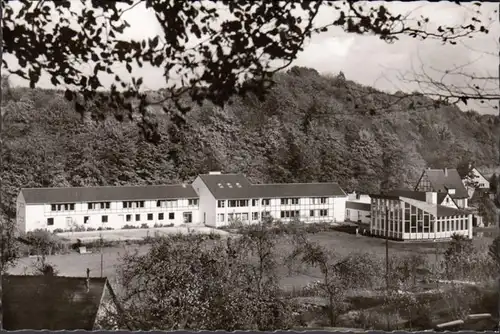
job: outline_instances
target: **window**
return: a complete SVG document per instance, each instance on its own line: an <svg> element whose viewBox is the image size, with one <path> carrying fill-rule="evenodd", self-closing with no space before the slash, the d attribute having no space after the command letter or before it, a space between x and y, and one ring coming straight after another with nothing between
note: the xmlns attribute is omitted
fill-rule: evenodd
<svg viewBox="0 0 500 334"><path fill-rule="evenodd" d="M102 202L100 204L100 208L103 209L105 209L106 203Z"/></svg>
<svg viewBox="0 0 500 334"><path fill-rule="evenodd" d="M107 215L103 215L101 218L101 222L103 223L107 223L108 221L108 216Z"/></svg>
<svg viewBox="0 0 500 334"><path fill-rule="evenodd" d="M263 211L261 217L263 218L272 216L269 214L271 213L267 211Z"/></svg>
<svg viewBox="0 0 500 334"><path fill-rule="evenodd" d="M198 199L189 199L188 201L188 205L190 206L194 206L198 205Z"/></svg>
<svg viewBox="0 0 500 334"><path fill-rule="evenodd" d="M149 221L153 220L153 214L152 213L148 213L147 216L147 220L149 220Z"/></svg>
<svg viewBox="0 0 500 334"><path fill-rule="evenodd" d="M132 220L132 215L131 214L127 214L126 217L126 221L129 222Z"/></svg>
<svg viewBox="0 0 500 334"><path fill-rule="evenodd" d="M218 207L220 208L224 208L225 206L225 200L218 200Z"/></svg>
<svg viewBox="0 0 500 334"><path fill-rule="evenodd" d="M310 210L310 217L314 217L315 215L315 214L314 210Z"/></svg>
<svg viewBox="0 0 500 334"><path fill-rule="evenodd" d="M90 216L84 216L83 224L84 222L84 224L88 223L89 217Z"/></svg>
<svg viewBox="0 0 500 334"><path fill-rule="evenodd" d="M257 206L258 202L258 200L256 199L252 199L252 206Z"/></svg>
<svg viewBox="0 0 500 334"><path fill-rule="evenodd" d="M137 202L140 204L138 206L142 208L146 207L145 206L145 201L144 201Z"/></svg>
<svg viewBox="0 0 500 334"><path fill-rule="evenodd" d="M228 203L228 207L247 207L249 203L249 200L229 200Z"/></svg>
<svg viewBox="0 0 500 334"><path fill-rule="evenodd" d="M299 198L292 198L291 200L291 204L299 204Z"/></svg>
<svg viewBox="0 0 500 334"><path fill-rule="evenodd" d="M322 197L321 199L320 197L320 203L322 204L326 204L327 202L327 198L326 197Z"/></svg>
<svg viewBox="0 0 500 334"><path fill-rule="evenodd" d="M285 211L281 211L280 213L280 217L283 218L285 218Z"/></svg>
<svg viewBox="0 0 500 334"><path fill-rule="evenodd" d="M123 208L128 208L129 206L128 205L129 203L124 201L123 203L122 201ZM90 208L90 203L89 205L89 210Z"/></svg>
<svg viewBox="0 0 500 334"><path fill-rule="evenodd" d="M49 226L53 226L54 224L54 218L47 218L47 225Z"/></svg>
<svg viewBox="0 0 500 334"><path fill-rule="evenodd" d="M135 221L140 221L140 214L136 214L135 217Z"/></svg>
<svg viewBox="0 0 500 334"><path fill-rule="evenodd" d="M346 217L349 218L350 216L350 210L348 209L346 209Z"/></svg>
<svg viewBox="0 0 500 334"><path fill-rule="evenodd" d="M288 203L288 198L282 198L281 201L281 205L287 205Z"/></svg>
<svg viewBox="0 0 500 334"><path fill-rule="evenodd" d="M157 208L158 207L161 207L162 201L158 200L156 203Z"/></svg>
<svg viewBox="0 0 500 334"><path fill-rule="evenodd" d="M70 210L75 210L75 205L76 204L72 203L70 205Z"/></svg>
<svg viewBox="0 0 500 334"><path fill-rule="evenodd" d="M55 204L52 204L51 207L51 211L56 211L57 207Z"/></svg>
<svg viewBox="0 0 500 334"><path fill-rule="evenodd" d="M64 209L65 211L69 210L69 204L64 204Z"/></svg>
<svg viewBox="0 0 500 334"><path fill-rule="evenodd" d="M320 216L324 216L322 217L327 216L328 216L328 210L319 210L320 212Z"/></svg>
<svg viewBox="0 0 500 334"><path fill-rule="evenodd" d="M240 200L239 202L239 206L242 207L247 207L249 203L249 200Z"/></svg>
<svg viewBox="0 0 500 334"><path fill-rule="evenodd" d="M171 220L175 219L175 213L171 212L169 214L169 219Z"/></svg>
<svg viewBox="0 0 500 334"><path fill-rule="evenodd" d="M192 213L190 212L184 212L183 215L183 219L184 223L191 223L192 221Z"/></svg>
<svg viewBox="0 0 500 334"><path fill-rule="evenodd" d="M252 215L252 220L258 220L259 218L259 213L257 212L253 212Z"/></svg>
<svg viewBox="0 0 500 334"><path fill-rule="evenodd" d="M262 205L267 206L271 205L270 204L270 199L262 199Z"/></svg>
<svg viewBox="0 0 500 334"><path fill-rule="evenodd" d="M224 214L218 214L217 217L218 222L224 222Z"/></svg>
<svg viewBox="0 0 500 334"><path fill-rule="evenodd" d="M244 221L248 221L248 213L243 213L242 216L242 220Z"/></svg>
<svg viewBox="0 0 500 334"><path fill-rule="evenodd" d="M158 220L164 220L164 213L158 213Z"/></svg>

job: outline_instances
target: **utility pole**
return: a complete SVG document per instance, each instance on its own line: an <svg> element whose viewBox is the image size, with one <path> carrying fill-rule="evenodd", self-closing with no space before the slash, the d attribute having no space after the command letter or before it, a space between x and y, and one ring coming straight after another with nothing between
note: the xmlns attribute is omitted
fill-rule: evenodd
<svg viewBox="0 0 500 334"><path fill-rule="evenodd" d="M102 226L100 233L100 273L101 279L103 276L103 245L102 228L103 228Z"/></svg>
<svg viewBox="0 0 500 334"><path fill-rule="evenodd" d="M389 243L388 234L389 230L388 225L389 221L388 217L389 213L388 204L386 204L385 211L385 237L386 241L385 245L386 255L386 292L387 298L389 295L389 247ZM390 331L389 317L387 314L386 318L387 324L387 331Z"/></svg>

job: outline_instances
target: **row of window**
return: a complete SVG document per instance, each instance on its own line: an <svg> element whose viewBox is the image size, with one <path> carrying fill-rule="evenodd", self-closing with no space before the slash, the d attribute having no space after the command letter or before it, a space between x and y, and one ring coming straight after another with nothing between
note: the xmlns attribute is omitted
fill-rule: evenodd
<svg viewBox="0 0 500 334"><path fill-rule="evenodd" d="M249 207L249 200L227 200L227 207ZM280 198L280 205L295 205L299 204L299 198ZM328 199L327 197L320 197L318 198L310 198L310 204L326 204ZM218 200L217 206L220 208L224 208L226 204L226 200ZM261 205L265 206L269 206L271 199L261 199ZM252 199L252 206L258 206L258 199Z"/></svg>
<svg viewBox="0 0 500 334"><path fill-rule="evenodd" d="M75 203L63 203L61 204L51 204L51 211L75 211ZM111 202L90 202L86 204L88 210L106 209L110 209ZM124 209L129 208L145 208L145 201L123 201L122 205ZM156 204L157 207L167 207L169 208L177 206L177 200L164 200L166 201L159 200ZM198 199L188 199L188 206L198 206Z"/></svg>
<svg viewBox="0 0 500 334"><path fill-rule="evenodd" d="M125 214L125 222L132 222L132 217L134 216L136 222L141 221L141 214L134 214L136 215L129 214ZM184 222L188 223L192 222L192 212L184 212L183 214ZM165 213L157 213L157 221L161 221L165 220ZM148 213L146 217L148 221L154 221L154 213ZM108 223L108 215L101 215L101 223ZM54 226L54 218L47 218L47 226ZM175 213L171 212L167 214L169 220L175 220ZM84 224L88 223L90 216L84 216Z"/></svg>
<svg viewBox="0 0 500 334"><path fill-rule="evenodd" d="M436 232L443 232L460 231L467 230L468 226L468 219L463 219L451 220L447 219L442 221L438 220L436 224ZM420 221L405 221L405 232L416 233L434 233L434 224L428 220ZM393 221L389 221L387 226L389 231L394 232L402 232L402 227L401 222ZM386 226L384 220L378 222L379 229L384 231Z"/></svg>

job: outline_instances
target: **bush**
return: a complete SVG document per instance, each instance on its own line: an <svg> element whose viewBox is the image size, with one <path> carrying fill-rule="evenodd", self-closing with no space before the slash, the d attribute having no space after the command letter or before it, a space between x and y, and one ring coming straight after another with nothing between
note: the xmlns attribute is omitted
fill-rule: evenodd
<svg viewBox="0 0 500 334"><path fill-rule="evenodd" d="M121 228L124 229L137 229L137 227L133 225L126 224Z"/></svg>
<svg viewBox="0 0 500 334"><path fill-rule="evenodd" d="M141 226L142 229L146 229L149 228L148 224L146 223L142 223Z"/></svg>
<svg viewBox="0 0 500 334"><path fill-rule="evenodd" d="M53 234L62 233L64 232L64 230L60 228L57 228L52 231Z"/></svg>
<svg viewBox="0 0 500 334"><path fill-rule="evenodd" d="M96 231L96 229L91 227L89 227L85 230L88 231Z"/></svg>

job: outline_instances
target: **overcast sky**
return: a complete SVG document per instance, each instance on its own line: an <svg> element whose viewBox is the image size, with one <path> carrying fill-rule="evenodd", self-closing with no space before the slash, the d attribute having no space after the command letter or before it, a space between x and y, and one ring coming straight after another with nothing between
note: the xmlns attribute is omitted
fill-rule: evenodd
<svg viewBox="0 0 500 334"><path fill-rule="evenodd" d="M445 69L472 62L465 70L479 74L491 74L498 78L499 62L498 58L500 27L497 21L489 26L490 34L466 40L458 45L443 45L439 41L431 40L421 41L404 36L393 44L388 44L373 36L363 36L344 33L341 28L334 28L327 32L315 36L308 42L296 61L295 65L311 67L322 73L336 74L341 70L348 79L380 89L394 92L398 90L407 91L418 90L418 86L406 83L400 79L402 73L410 73L415 70L421 70L422 63L429 72L433 68ZM428 2L386 3L391 12L405 14L411 11L414 18L420 15L428 16L432 24L441 25L449 25L460 24L473 14L472 5L465 3L461 6L448 2L432 3ZM138 6L125 14L125 18L131 25L127 34L130 38L143 38L162 33L153 13L146 10L144 6ZM161 70L145 67L135 75L144 77L145 86L150 89L160 89L164 82ZM481 10L484 16L494 17L493 11L499 8L497 3L482 3ZM331 8L325 7L318 16L318 24L332 20ZM477 111L483 113L498 113L491 108L474 106ZM38 86L51 87L48 78L44 77ZM11 76L14 85L26 85L21 79ZM114 69L120 74L126 72L123 67ZM489 84L498 90L498 80ZM464 79L454 78L459 81ZM7 56L7 60L13 59Z"/></svg>

